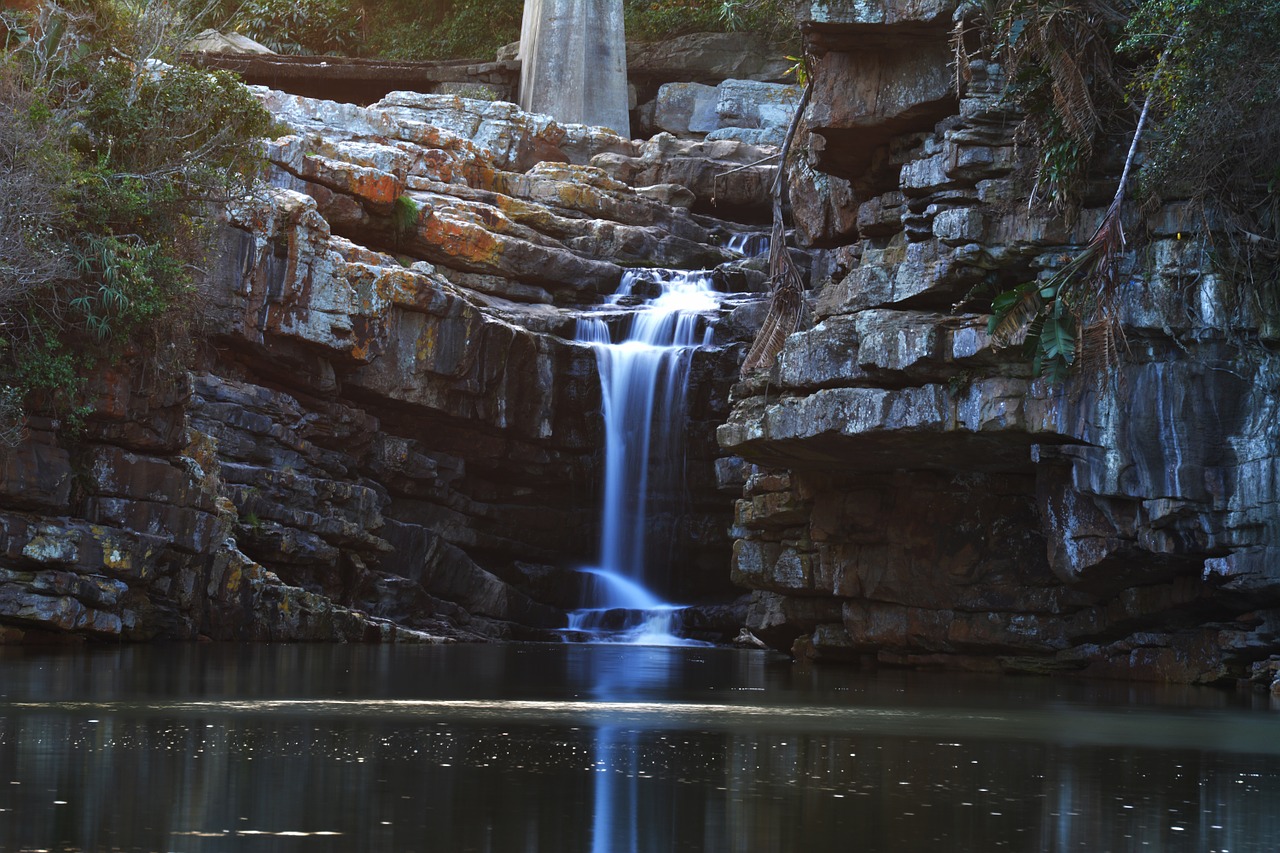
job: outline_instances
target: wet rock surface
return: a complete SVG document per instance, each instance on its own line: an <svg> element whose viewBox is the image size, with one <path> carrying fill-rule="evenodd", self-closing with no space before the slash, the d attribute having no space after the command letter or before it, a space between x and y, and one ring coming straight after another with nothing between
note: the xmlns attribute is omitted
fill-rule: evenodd
<svg viewBox="0 0 1280 853"><path fill-rule="evenodd" d="M814 324L790 337L771 374L752 377L735 387L732 415L717 433L722 448L742 461L718 468L725 488L738 491L732 576L754 593L747 628L772 646L819 660L1202 682L1249 678L1269 689L1280 603L1279 427L1277 423L1274 339L1259 318L1225 308L1224 283L1206 250L1215 237L1175 199L1126 231L1151 233L1149 244L1127 255L1121 309L1127 344L1107 362L1057 387L1034 375L1017 347L997 349L986 333L990 294L1056 268L1088 241L1104 210L1086 208L1074 228L1029 208L1015 174L1014 115L1000 97L1002 69L975 62L959 100L945 74L951 5L810 3L805 31L816 52L815 95L803 128L815 179L792 178L799 236L823 251L821 284L811 295Z"/></svg>

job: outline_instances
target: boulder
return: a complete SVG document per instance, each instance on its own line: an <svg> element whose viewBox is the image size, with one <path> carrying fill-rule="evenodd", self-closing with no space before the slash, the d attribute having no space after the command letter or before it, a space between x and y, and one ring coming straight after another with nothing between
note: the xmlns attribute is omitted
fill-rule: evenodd
<svg viewBox="0 0 1280 853"><path fill-rule="evenodd" d="M777 149L770 146L754 146L734 140L693 141L679 139L664 132L641 144L635 156L600 154L591 162L616 179L634 187L665 183L683 185L696 196L694 209L703 212L717 212L729 219L764 215L770 208L769 188L776 168L770 161L777 156Z"/></svg>
<svg viewBox="0 0 1280 853"><path fill-rule="evenodd" d="M659 89L656 101L654 123L661 129L677 135L715 134L715 139L739 139L755 144L781 145L800 98L802 87L745 80L726 80L714 88L694 83L668 83Z"/></svg>
<svg viewBox="0 0 1280 853"><path fill-rule="evenodd" d="M274 55L275 52L250 38L239 33L233 32L224 34L213 29L205 29L194 36L183 48L188 51L200 53L242 54L253 55Z"/></svg>
<svg viewBox="0 0 1280 853"><path fill-rule="evenodd" d="M655 105L654 123L658 128L679 135L694 133L705 133L716 128L715 106L719 94L714 87L687 82L665 84L659 90Z"/></svg>

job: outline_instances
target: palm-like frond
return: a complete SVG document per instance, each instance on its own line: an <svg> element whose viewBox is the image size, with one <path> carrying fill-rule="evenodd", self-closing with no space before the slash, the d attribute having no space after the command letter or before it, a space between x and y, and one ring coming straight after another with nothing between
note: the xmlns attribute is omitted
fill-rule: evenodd
<svg viewBox="0 0 1280 853"><path fill-rule="evenodd" d="M743 376L760 369L767 369L774 364L788 336L798 328L803 311L802 299L780 293L771 299L769 310L755 339L744 360L741 370Z"/></svg>
<svg viewBox="0 0 1280 853"><path fill-rule="evenodd" d="M771 289L769 308L764 320L742 365L741 376L757 370L769 368L773 365L787 337L798 328L803 312L803 280L786 246L780 198L774 197L774 218L771 234L769 262Z"/></svg>
<svg viewBox="0 0 1280 853"><path fill-rule="evenodd" d="M1027 282L996 296L987 329L997 347L1003 347L1024 342L1039 371L1054 379L1062 378L1081 353L1100 340L1105 360L1099 371L1110 369L1118 353L1115 341L1123 339L1116 302L1120 257L1126 245L1122 217L1127 171L1116 195L1090 240L1082 250L1047 279Z"/></svg>
<svg viewBox="0 0 1280 853"><path fill-rule="evenodd" d="M1018 344L1025 338L1027 329L1032 320L1039 315L1044 306L1044 300L1041 294L1041 287L1035 282L1030 282L999 295L993 302L993 312L988 324L988 333L997 346L1003 347Z"/></svg>
<svg viewBox="0 0 1280 853"><path fill-rule="evenodd" d="M1046 46L1047 62L1052 78L1052 93L1055 106L1065 126L1078 145L1086 151L1091 149L1094 137L1101 123L1082 68L1080 58L1073 55L1069 45L1055 42Z"/></svg>

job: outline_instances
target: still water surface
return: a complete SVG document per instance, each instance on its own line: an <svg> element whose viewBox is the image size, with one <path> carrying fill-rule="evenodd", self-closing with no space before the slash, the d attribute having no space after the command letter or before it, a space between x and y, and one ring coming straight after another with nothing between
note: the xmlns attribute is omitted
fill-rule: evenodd
<svg viewBox="0 0 1280 853"><path fill-rule="evenodd" d="M1089 851L1280 851L1280 711L1266 698L1205 689L802 668L767 653L717 649L593 645L404 647L215 645L110 649L60 653L0 650L0 850L283 851L493 851L497 853L647 853L661 851Z"/></svg>

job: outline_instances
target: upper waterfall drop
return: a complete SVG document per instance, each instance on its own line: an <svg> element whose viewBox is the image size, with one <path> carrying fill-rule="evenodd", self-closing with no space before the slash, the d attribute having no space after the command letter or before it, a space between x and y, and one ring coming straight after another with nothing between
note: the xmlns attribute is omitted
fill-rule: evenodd
<svg viewBox="0 0 1280 853"><path fill-rule="evenodd" d="M576 339L593 347L599 367L605 435L605 464L598 566L591 569L588 599L572 621L572 628L601 628L599 617L611 610L645 611L655 616L638 618L640 624L612 626L631 629L628 638L654 642L679 642L670 633L670 612L673 608L652 591L655 581L650 543L651 510L662 503L680 500L684 468L684 434L689 373L694 350L710 343L710 329L699 335L700 318L721 305L708 273L653 269L627 272L608 304L617 306L643 298L645 290L654 295L626 318L626 329L615 343L608 323L598 315L579 319Z"/></svg>

